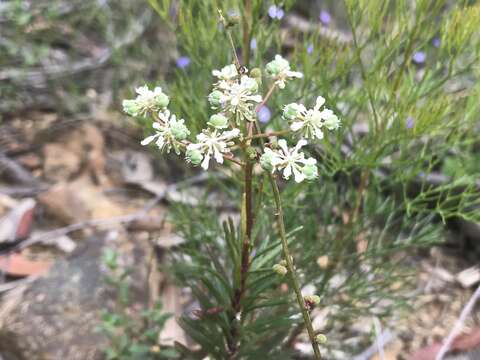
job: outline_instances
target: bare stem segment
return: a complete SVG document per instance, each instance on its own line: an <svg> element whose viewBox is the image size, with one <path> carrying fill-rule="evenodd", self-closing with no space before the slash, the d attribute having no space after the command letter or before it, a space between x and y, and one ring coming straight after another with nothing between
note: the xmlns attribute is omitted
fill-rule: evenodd
<svg viewBox="0 0 480 360"><path fill-rule="evenodd" d="M320 350L317 342L315 338L315 334L309 312L306 307L300 288L299 282L296 276L292 257L289 250L283 217L283 210L279 188L273 175L269 174L270 183L273 191L276 208L276 219L278 224L284 257L287 264L287 268L296 297L297 301L302 313L312 347L315 355L315 359L320 360L321 356Z"/></svg>

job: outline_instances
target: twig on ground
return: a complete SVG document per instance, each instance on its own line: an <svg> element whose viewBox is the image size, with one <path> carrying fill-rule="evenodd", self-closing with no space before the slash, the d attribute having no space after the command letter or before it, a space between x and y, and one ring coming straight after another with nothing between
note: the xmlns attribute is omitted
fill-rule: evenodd
<svg viewBox="0 0 480 360"><path fill-rule="evenodd" d="M384 343L382 337L381 338L382 330L381 323L377 317L376 316L373 320L374 324L377 348L380 360L385 360L384 345Z"/></svg>
<svg viewBox="0 0 480 360"><path fill-rule="evenodd" d="M449 351L450 347L454 340L460 333L463 327L467 317L469 316L475 305L477 301L480 296L480 286L478 286L476 290L463 309L460 315L454 326L446 339L443 343L440 349L435 358L435 360L442 360L446 353Z"/></svg>
<svg viewBox="0 0 480 360"><path fill-rule="evenodd" d="M20 243L9 251L16 251L21 250L31 245L41 243L54 238L65 235L74 231L80 230L85 228L103 226L109 226L121 223L129 223L140 219L146 216L151 209L162 199L158 196L146 204L144 208L138 211L128 215L114 217L103 219L92 219L73 224L47 232L37 236L33 236Z"/></svg>
<svg viewBox="0 0 480 360"><path fill-rule="evenodd" d="M353 356L353 360L368 360L372 358L378 351L379 345L379 341L384 346L393 340L395 337L394 333L393 333L388 329L387 329L376 336L376 341L360 354L354 357Z"/></svg>
<svg viewBox="0 0 480 360"><path fill-rule="evenodd" d="M39 184L39 181L27 170L21 165L15 161L11 159L4 154L0 153L0 175L6 172L7 177L13 181L18 182L22 184L35 185Z"/></svg>
<svg viewBox="0 0 480 360"><path fill-rule="evenodd" d="M322 26L317 23L310 22L302 17L294 14L290 14L286 16L286 21L288 25L292 28L304 33L316 32L318 31L319 36L328 40L332 41L337 42L344 45L348 44L352 42L352 35L334 29L330 29Z"/></svg>

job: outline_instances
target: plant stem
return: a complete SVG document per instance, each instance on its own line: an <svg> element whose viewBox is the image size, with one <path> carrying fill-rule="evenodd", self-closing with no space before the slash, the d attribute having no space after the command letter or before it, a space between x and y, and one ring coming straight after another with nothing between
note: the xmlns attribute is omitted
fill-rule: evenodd
<svg viewBox="0 0 480 360"><path fill-rule="evenodd" d="M309 312L306 307L300 288L299 282L296 276L292 258L289 250L285 227L283 217L283 212L280 193L278 186L275 179L272 174L269 174L270 183L273 191L276 208L276 217L279 229L284 257L287 264L288 273L289 273L298 304L300 307L308 333L313 350L315 355L315 359L321 359L321 353L318 344L315 339L315 334Z"/></svg>
<svg viewBox="0 0 480 360"><path fill-rule="evenodd" d="M290 133L290 130L284 130L280 131L275 131L264 133L259 133L246 138L245 140L248 140L260 138L268 138L273 136L277 136L286 135Z"/></svg>
<svg viewBox="0 0 480 360"><path fill-rule="evenodd" d="M269 89L267 93L263 99L263 100L256 108L256 112L258 113L262 107L263 106L267 103L273 92L276 87L276 85L274 82Z"/></svg>
<svg viewBox="0 0 480 360"><path fill-rule="evenodd" d="M243 29L243 45L242 54L243 62L248 68L250 57L250 47L251 29L250 22L252 18L252 0L244 0L244 12L242 21Z"/></svg>
<svg viewBox="0 0 480 360"><path fill-rule="evenodd" d="M227 36L227 37L232 48L232 50L236 66L237 66L238 69L241 65L237 55L235 46L232 35L227 22L223 15L222 11L219 8L218 11L219 17L225 29Z"/></svg>
<svg viewBox="0 0 480 360"><path fill-rule="evenodd" d="M243 170L244 174L244 190L242 196L241 208L242 242L240 273L240 282L234 292L231 305L233 312L231 320L232 324L230 332L231 339L228 343L230 358L234 358L238 350L237 343L238 330L235 322L238 314L241 314L241 302L245 292L247 276L248 276L250 263L250 243L254 221L253 206L253 192L252 188L253 180L253 163L249 158L246 149L247 146L245 142L242 147L245 158L245 162Z"/></svg>

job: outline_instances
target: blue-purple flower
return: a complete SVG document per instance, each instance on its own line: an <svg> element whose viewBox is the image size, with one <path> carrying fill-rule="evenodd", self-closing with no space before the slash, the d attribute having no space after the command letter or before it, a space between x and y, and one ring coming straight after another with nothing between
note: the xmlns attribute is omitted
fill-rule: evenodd
<svg viewBox="0 0 480 360"><path fill-rule="evenodd" d="M314 48L313 44L309 44L306 51L307 51L307 54L311 55L313 53L314 49Z"/></svg>
<svg viewBox="0 0 480 360"><path fill-rule="evenodd" d="M328 26L331 22L331 16L329 12L325 10L321 10L320 12L319 19L322 24L326 26Z"/></svg>
<svg viewBox="0 0 480 360"><path fill-rule="evenodd" d="M426 59L426 53L422 51L418 51L414 53L412 57L413 62L417 64L421 64L425 63Z"/></svg>
<svg viewBox="0 0 480 360"><path fill-rule="evenodd" d="M252 38L250 42L250 49L252 50L256 50L257 48L257 42L256 38Z"/></svg>
<svg viewBox="0 0 480 360"><path fill-rule="evenodd" d="M435 48L439 48L441 44L441 41L439 37L434 37L432 40L432 44Z"/></svg>
<svg viewBox="0 0 480 360"><path fill-rule="evenodd" d="M412 117L407 117L406 121L406 125L407 129L412 129L414 126L415 121L414 120Z"/></svg>
<svg viewBox="0 0 480 360"><path fill-rule="evenodd" d="M258 118L261 123L266 123L270 120L271 116L271 112L269 108L267 106L263 105L258 111Z"/></svg>
<svg viewBox="0 0 480 360"><path fill-rule="evenodd" d="M284 10L281 8L275 5L271 5L268 10L268 15L273 19L277 19L279 20L283 18L284 16Z"/></svg>
<svg viewBox="0 0 480 360"><path fill-rule="evenodd" d="M191 61L189 60L191 59L186 56L181 56L176 60L176 64L177 68L183 69L189 66Z"/></svg>

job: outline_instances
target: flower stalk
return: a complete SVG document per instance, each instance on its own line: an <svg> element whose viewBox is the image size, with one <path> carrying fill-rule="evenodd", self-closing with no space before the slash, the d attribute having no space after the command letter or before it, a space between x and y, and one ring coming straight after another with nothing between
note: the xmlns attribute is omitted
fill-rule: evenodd
<svg viewBox="0 0 480 360"><path fill-rule="evenodd" d="M302 295L300 286L295 271L293 263L293 258L290 252L288 244L284 222L284 218L280 192L275 177L269 173L269 178L274 197L276 212L275 214L279 230L283 253L287 268L296 297L298 304L300 308L313 350L314 351L315 359L320 359L322 358L309 312L305 305L305 302Z"/></svg>

